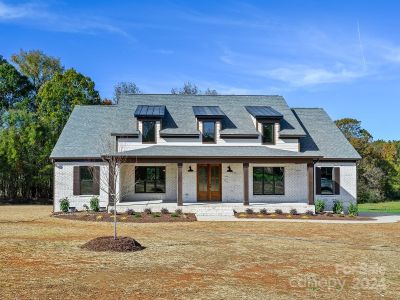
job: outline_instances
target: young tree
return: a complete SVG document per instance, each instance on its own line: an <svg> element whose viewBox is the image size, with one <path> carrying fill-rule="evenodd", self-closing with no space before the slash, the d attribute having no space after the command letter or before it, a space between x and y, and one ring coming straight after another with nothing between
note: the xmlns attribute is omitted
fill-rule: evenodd
<svg viewBox="0 0 400 300"><path fill-rule="evenodd" d="M121 176L123 164L128 162L125 157L117 155L117 153L113 152L114 147L112 142L106 138L101 141L102 149L102 153L110 153L107 155L103 156L103 160L107 162L109 170L107 175L105 175L100 172L100 176L95 176L95 168L93 167L89 169L92 174L93 179L97 180L101 191L107 195L108 195L110 201L108 206L112 205L114 218L114 239L117 239L117 203L122 199L133 191L136 185L136 181L130 179L135 178L134 174L135 174L136 167L132 168L132 173L128 173L124 174L128 180L123 180L122 176Z"/></svg>
<svg viewBox="0 0 400 300"><path fill-rule="evenodd" d="M121 95L132 94L141 94L142 92L137 85L133 82L118 82L114 87L114 96L113 98L115 103L118 103L119 100Z"/></svg>
<svg viewBox="0 0 400 300"><path fill-rule="evenodd" d="M63 72L64 68L61 64L59 58L52 57L45 54L39 50L33 50L29 51L19 50L21 51L17 54L12 55L11 59L18 67L20 72L26 76L29 79L33 86L35 91L38 92L41 86L47 81L53 78L55 75Z"/></svg>

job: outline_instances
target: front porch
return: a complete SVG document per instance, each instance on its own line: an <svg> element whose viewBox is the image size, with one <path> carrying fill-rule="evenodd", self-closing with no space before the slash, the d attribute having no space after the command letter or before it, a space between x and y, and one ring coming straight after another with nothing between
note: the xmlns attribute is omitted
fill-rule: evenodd
<svg viewBox="0 0 400 300"><path fill-rule="evenodd" d="M171 211L180 208L185 212L203 213L220 211L226 213L235 211L240 212L250 207L256 211L263 208L271 212L278 208L287 213L294 208L300 213L309 210L314 210L314 167L312 160L298 159L265 159L246 162L230 159L211 159L181 162L176 162L155 160L128 162L121 164L117 186L119 199L117 203L118 211L124 211L129 208L139 212L148 207L155 211L165 208ZM271 169L278 167L281 171L281 181L271 188L268 182L256 182L257 176L255 172L261 168ZM268 173L262 178L268 178ZM275 192L270 194L269 190Z"/></svg>

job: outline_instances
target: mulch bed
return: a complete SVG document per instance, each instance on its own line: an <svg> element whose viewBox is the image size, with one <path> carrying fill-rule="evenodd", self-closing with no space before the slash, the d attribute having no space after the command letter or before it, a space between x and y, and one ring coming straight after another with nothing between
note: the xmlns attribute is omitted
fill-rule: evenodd
<svg viewBox="0 0 400 300"><path fill-rule="evenodd" d="M240 218L254 218L261 219L259 218L268 219L298 219L321 220L340 220L361 221L359 220L368 221L372 221L374 218L354 216L342 215L327 213L319 213L314 215L298 214L294 215L286 214L264 214L256 213L252 214L244 213L235 213L235 217Z"/></svg>
<svg viewBox="0 0 400 300"><path fill-rule="evenodd" d="M81 246L82 250L83 249L94 251L106 251L127 252L131 252L143 250L145 248L138 242L132 238L128 237L118 237L115 240L113 236L106 236L104 237L100 237L93 239Z"/></svg>
<svg viewBox="0 0 400 300"><path fill-rule="evenodd" d="M117 221L123 223L148 223L171 222L192 222L197 221L195 214L189 213L185 213L180 215L174 216L170 213L166 214L156 213L149 214L143 213L136 213L133 215L129 215L126 213L118 213L117 216ZM104 222L114 222L114 214L105 212L76 212L74 213L57 213L53 215L54 217L71 220L85 221Z"/></svg>

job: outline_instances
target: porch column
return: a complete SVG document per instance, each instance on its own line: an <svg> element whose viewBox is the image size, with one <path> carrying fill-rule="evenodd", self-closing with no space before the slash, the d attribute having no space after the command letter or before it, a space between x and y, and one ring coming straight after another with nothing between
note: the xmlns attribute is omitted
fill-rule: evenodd
<svg viewBox="0 0 400 300"><path fill-rule="evenodd" d="M249 163L243 163L243 190L244 188L243 197L243 205L249 205L249 167Z"/></svg>
<svg viewBox="0 0 400 300"><path fill-rule="evenodd" d="M178 192L177 199L177 204L178 206L182 206L183 205L183 201L182 192L183 191L182 186L182 169L183 163L179 163L177 164L178 168L178 185L177 194Z"/></svg>
<svg viewBox="0 0 400 300"><path fill-rule="evenodd" d="M308 162L307 167L308 191L308 204L310 205L314 205L314 165L313 163L309 163Z"/></svg>

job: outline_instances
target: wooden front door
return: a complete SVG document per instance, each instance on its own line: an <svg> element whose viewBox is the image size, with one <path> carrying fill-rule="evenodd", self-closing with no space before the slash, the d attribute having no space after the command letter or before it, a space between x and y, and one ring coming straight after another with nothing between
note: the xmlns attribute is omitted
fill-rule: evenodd
<svg viewBox="0 0 400 300"><path fill-rule="evenodd" d="M221 201L221 165L217 164L201 164L197 166L197 197L198 201Z"/></svg>

